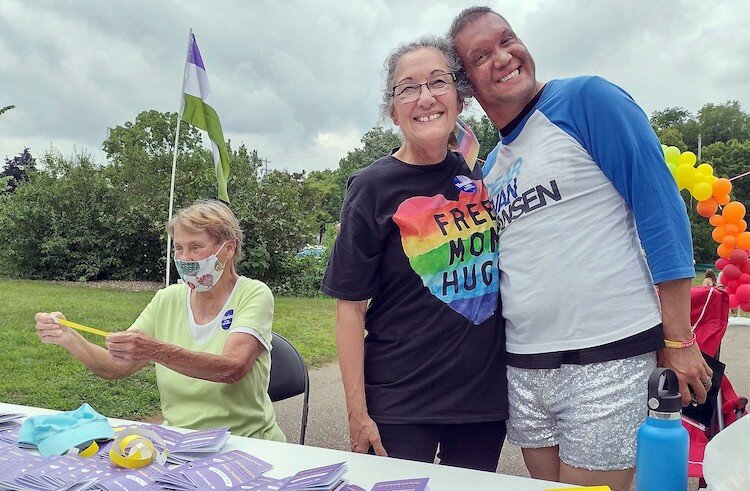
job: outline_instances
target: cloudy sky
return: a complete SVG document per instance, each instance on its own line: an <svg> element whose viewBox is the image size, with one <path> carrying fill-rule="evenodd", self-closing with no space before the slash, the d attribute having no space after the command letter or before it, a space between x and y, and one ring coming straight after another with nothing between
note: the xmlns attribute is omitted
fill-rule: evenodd
<svg viewBox="0 0 750 491"><path fill-rule="evenodd" d="M65 154L86 149L102 162L101 144L109 128L132 120L142 110L177 111L189 28L195 31L212 87L211 102L219 114L226 136L237 146L241 141L270 160L269 167L293 170L334 168L346 152L358 146L362 134L378 122L383 60L394 47L425 33L444 34L455 14L476 2L405 0L224 0L42 1L0 0L0 107L12 104L17 108L0 116L0 158L15 156L28 146L36 156L54 146ZM750 4L745 0L705 1L505 0L486 3L505 15L535 57L539 80L597 73L625 88L649 115L655 110L678 105L694 112L704 104L738 100L745 111L750 111ZM476 103L472 113L481 114Z"/></svg>

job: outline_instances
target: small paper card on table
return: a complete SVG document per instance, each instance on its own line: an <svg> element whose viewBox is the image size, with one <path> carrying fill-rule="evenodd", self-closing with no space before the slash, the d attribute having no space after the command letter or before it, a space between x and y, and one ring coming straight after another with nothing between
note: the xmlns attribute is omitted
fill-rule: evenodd
<svg viewBox="0 0 750 491"><path fill-rule="evenodd" d="M380 482L374 485L371 491L423 491L426 489L429 478L417 478L415 479L399 480Z"/></svg>
<svg viewBox="0 0 750 491"><path fill-rule="evenodd" d="M329 490L334 489L340 485L340 477L346 470L346 462L339 463L330 465L301 471L288 479L281 489L284 490Z"/></svg>

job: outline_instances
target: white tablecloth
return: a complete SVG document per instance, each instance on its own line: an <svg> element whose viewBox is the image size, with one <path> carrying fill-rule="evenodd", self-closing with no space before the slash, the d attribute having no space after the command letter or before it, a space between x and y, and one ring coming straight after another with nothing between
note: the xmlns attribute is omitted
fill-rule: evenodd
<svg viewBox="0 0 750 491"><path fill-rule="evenodd" d="M274 467L264 475L275 478L284 478L302 470L346 461L348 469L343 477L352 483L369 490L376 482L429 477L429 491L486 490L542 491L552 488L571 487L567 485L513 476L417 462L391 458L387 458L308 446L268 441L236 436L231 436L223 451L238 449L271 463ZM53 413L57 411L41 408L0 403L0 412L16 412L28 416ZM111 425L121 425L129 421L110 418Z"/></svg>

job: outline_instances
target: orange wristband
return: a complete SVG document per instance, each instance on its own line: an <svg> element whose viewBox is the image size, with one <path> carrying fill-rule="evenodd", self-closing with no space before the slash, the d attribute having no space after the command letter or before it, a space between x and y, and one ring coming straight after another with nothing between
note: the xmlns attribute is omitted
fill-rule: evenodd
<svg viewBox="0 0 750 491"><path fill-rule="evenodd" d="M665 347L679 349L683 348L687 348L695 344L696 340L696 336L694 331L692 337L689 341L674 341L665 339L664 341Z"/></svg>

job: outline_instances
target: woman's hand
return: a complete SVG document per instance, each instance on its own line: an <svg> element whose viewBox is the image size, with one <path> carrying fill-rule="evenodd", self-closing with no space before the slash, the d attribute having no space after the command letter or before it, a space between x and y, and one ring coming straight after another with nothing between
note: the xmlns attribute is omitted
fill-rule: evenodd
<svg viewBox="0 0 750 491"><path fill-rule="evenodd" d="M378 428L375 422L366 413L357 417L353 416L349 416L350 447L353 452L362 453L367 453L370 447L372 447L376 455L383 456L388 456L382 444Z"/></svg>
<svg viewBox="0 0 750 491"><path fill-rule="evenodd" d="M65 319L65 316L60 312L54 312L50 313L40 312L35 315L36 329L38 335L42 343L51 344L64 345L74 339L71 329L67 327L59 325L55 319Z"/></svg>
<svg viewBox="0 0 750 491"><path fill-rule="evenodd" d="M129 329L131 330L121 332L113 333L107 336L106 345L109 352L112 356L129 361L148 361L152 360L157 352L163 345L153 337L136 329Z"/></svg>

